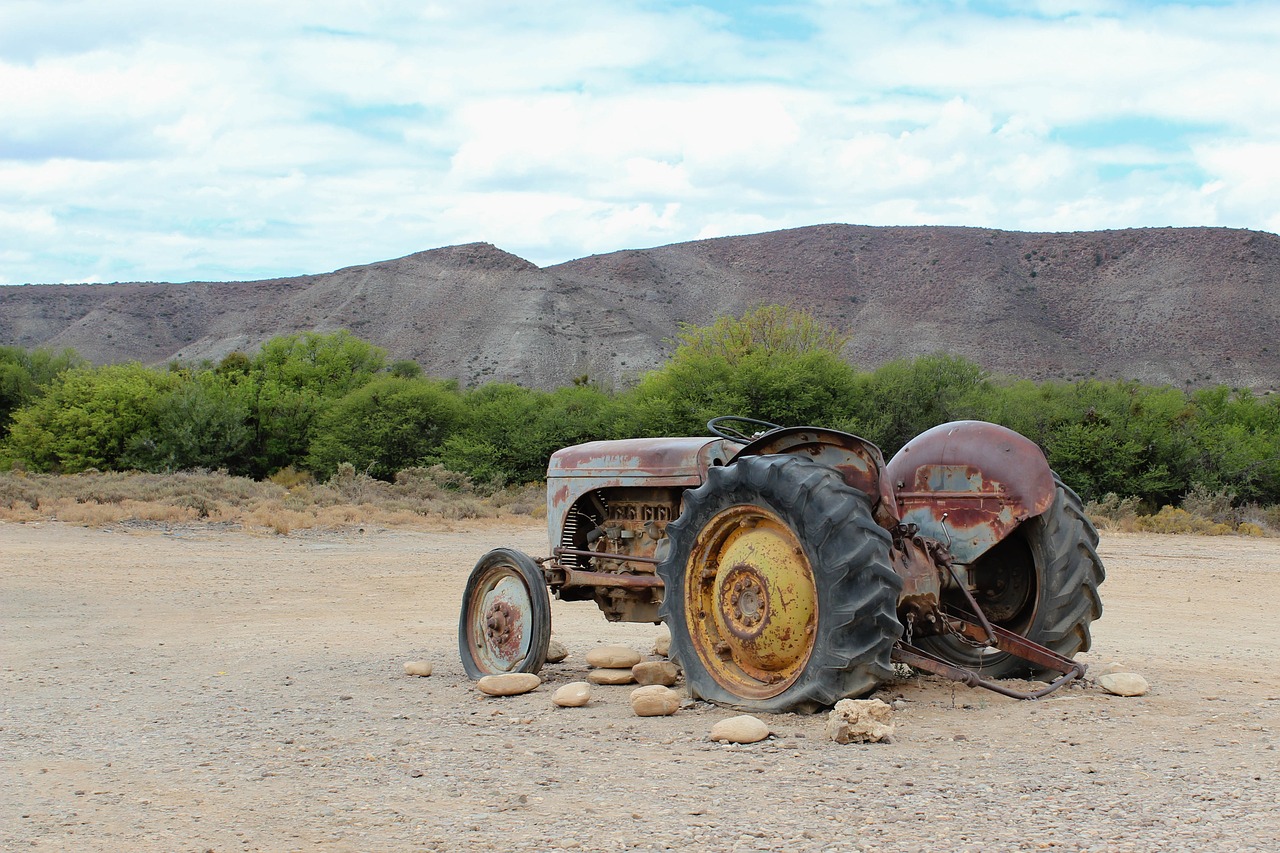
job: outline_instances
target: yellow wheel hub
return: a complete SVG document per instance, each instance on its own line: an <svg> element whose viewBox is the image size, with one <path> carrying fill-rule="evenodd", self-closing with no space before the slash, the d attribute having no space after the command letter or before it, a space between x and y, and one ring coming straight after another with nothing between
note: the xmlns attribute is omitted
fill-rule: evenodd
<svg viewBox="0 0 1280 853"><path fill-rule="evenodd" d="M786 523L774 513L754 505L738 505L716 514L697 536L686 571L687 618L694 647L714 679L731 692L745 698L770 698L786 690L804 670L812 651L819 611L813 572L801 544Z"/></svg>

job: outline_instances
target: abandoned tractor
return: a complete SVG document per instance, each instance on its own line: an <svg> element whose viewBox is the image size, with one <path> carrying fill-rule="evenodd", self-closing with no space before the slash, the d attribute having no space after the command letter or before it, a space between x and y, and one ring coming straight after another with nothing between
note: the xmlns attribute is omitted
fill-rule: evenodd
<svg viewBox="0 0 1280 853"><path fill-rule="evenodd" d="M536 560L514 549L496 548L478 562L465 587L459 629L460 657L469 676L541 670L551 637L549 590L563 601L593 600L609 621L668 623L672 658L682 667L690 695L727 706L760 712L813 711L865 694L894 675L894 662L1018 698L1039 698L1085 672L1071 657L1090 647L1090 624L1102 614L1098 590L1105 573L1096 551L1097 535L1074 492L1056 478L1036 444L1001 425L972 421L942 424L913 439L886 464L878 447L851 434L815 427L785 427L745 418L723 417L707 424L714 437L600 441L561 449L550 460L547 484L551 556ZM1018 690L998 679L1031 676L1049 682L1036 690Z"/></svg>

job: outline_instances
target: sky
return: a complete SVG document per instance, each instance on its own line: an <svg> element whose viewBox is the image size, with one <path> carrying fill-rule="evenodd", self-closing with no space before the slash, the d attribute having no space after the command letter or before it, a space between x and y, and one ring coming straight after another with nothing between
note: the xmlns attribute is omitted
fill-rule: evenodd
<svg viewBox="0 0 1280 853"><path fill-rule="evenodd" d="M389 0L4 0L0 5L0 283L244 280L323 272L459 243L485 241L543 266L597 253L831 222L871 225L960 225L1028 231L1070 231L1152 226L1226 226L1280 232L1280 3L1268 2L1125 2L1118 0L999 2L576 0L434 2Z"/></svg>

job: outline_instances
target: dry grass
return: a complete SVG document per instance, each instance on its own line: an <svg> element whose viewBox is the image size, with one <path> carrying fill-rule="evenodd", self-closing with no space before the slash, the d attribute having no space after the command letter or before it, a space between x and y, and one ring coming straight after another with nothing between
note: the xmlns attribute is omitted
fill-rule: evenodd
<svg viewBox="0 0 1280 853"><path fill-rule="evenodd" d="M184 472L176 474L110 473L91 472L64 476L0 471L0 520L19 522L56 520L93 527L132 522L164 525L219 524L284 535L301 530L337 530L367 526L432 529L454 520L514 517L546 518L545 490L541 483L509 488L487 495L465 477L438 466L401 471L392 484L356 472L348 464L327 483L316 483L311 476L288 469L263 482L216 472ZM1179 507L1166 506L1152 513L1137 499L1109 495L1086 506L1086 511L1100 530L1280 537L1280 506L1234 505L1231 493L1194 489Z"/></svg>
<svg viewBox="0 0 1280 853"><path fill-rule="evenodd" d="M1234 505L1234 494L1228 490L1212 491L1196 485L1177 508L1167 505L1154 512L1148 511L1136 497L1120 498L1114 494L1108 494L1100 501L1089 502L1086 511L1098 529L1173 534L1238 535L1269 537L1280 537L1280 506L1265 507L1255 504Z"/></svg>
<svg viewBox="0 0 1280 853"><path fill-rule="evenodd" d="M150 523L163 525L218 524L284 535L301 530L337 530L371 525L431 529L451 520L521 516L545 517L544 489L536 484L482 495L467 478L438 467L401 471L394 483L378 481L344 466L331 481L319 485L308 475L286 470L264 483L219 472L185 472L176 474L112 473L91 472L68 476L0 472L0 520L23 522L57 520L91 527L123 523Z"/></svg>

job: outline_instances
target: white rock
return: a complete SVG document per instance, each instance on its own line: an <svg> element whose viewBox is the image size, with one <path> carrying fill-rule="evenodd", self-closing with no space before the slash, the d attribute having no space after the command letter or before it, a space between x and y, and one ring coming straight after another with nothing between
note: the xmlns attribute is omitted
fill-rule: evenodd
<svg viewBox="0 0 1280 853"><path fill-rule="evenodd" d="M433 670L433 664L427 661L411 661L404 663L404 670L407 675L413 676L426 677L431 675Z"/></svg>
<svg viewBox="0 0 1280 853"><path fill-rule="evenodd" d="M480 691L491 696L507 696L527 693L537 688L541 683L540 677L532 673L507 673L503 674L483 676L476 685Z"/></svg>
<svg viewBox="0 0 1280 853"><path fill-rule="evenodd" d="M552 697L553 703L561 707L582 707L589 703L591 698L591 684L580 681L563 685L555 691Z"/></svg>
<svg viewBox="0 0 1280 853"><path fill-rule="evenodd" d="M593 684L606 685L622 685L634 683L634 676L631 668L596 668L587 673L587 680Z"/></svg>
<svg viewBox="0 0 1280 853"><path fill-rule="evenodd" d="M1134 673L1117 672L1102 675L1098 680L1098 684L1107 692L1115 695L1128 697L1141 696L1147 693L1149 689L1148 683L1141 675Z"/></svg>
<svg viewBox="0 0 1280 853"><path fill-rule="evenodd" d="M649 685L632 690L630 697L632 708L635 714L642 717L653 716L665 716L673 714L679 709L681 701L681 695L665 686L659 685Z"/></svg>
<svg viewBox="0 0 1280 853"><path fill-rule="evenodd" d="M1113 661L1096 668L1090 667L1090 674L1097 675L1105 675L1130 671L1123 663L1117 661Z"/></svg>
<svg viewBox="0 0 1280 853"><path fill-rule="evenodd" d="M669 657L670 645L671 638L669 632L665 632L661 634L655 639L653 650L654 654L664 657Z"/></svg>
<svg viewBox="0 0 1280 853"><path fill-rule="evenodd" d="M589 666L603 668L629 668L640 662L642 658L640 653L629 647L620 645L598 646L587 653L586 660Z"/></svg>
<svg viewBox="0 0 1280 853"><path fill-rule="evenodd" d="M888 742L894 731L892 707L879 699L861 700L842 699L838 702L828 716L826 732L833 741L840 744L871 742Z"/></svg>
<svg viewBox="0 0 1280 853"><path fill-rule="evenodd" d="M710 735L711 741L718 741L745 744L753 743L763 740L769 736L770 732L769 726L761 720L751 715L741 715L720 721L713 725Z"/></svg>
<svg viewBox="0 0 1280 853"><path fill-rule="evenodd" d="M561 662L567 658L569 653L566 647L556 639L552 638L549 642L546 661L552 663L557 663Z"/></svg>
<svg viewBox="0 0 1280 853"><path fill-rule="evenodd" d="M642 685L656 685L670 686L676 683L679 672L678 668L668 661L643 661L631 667L636 682Z"/></svg>

